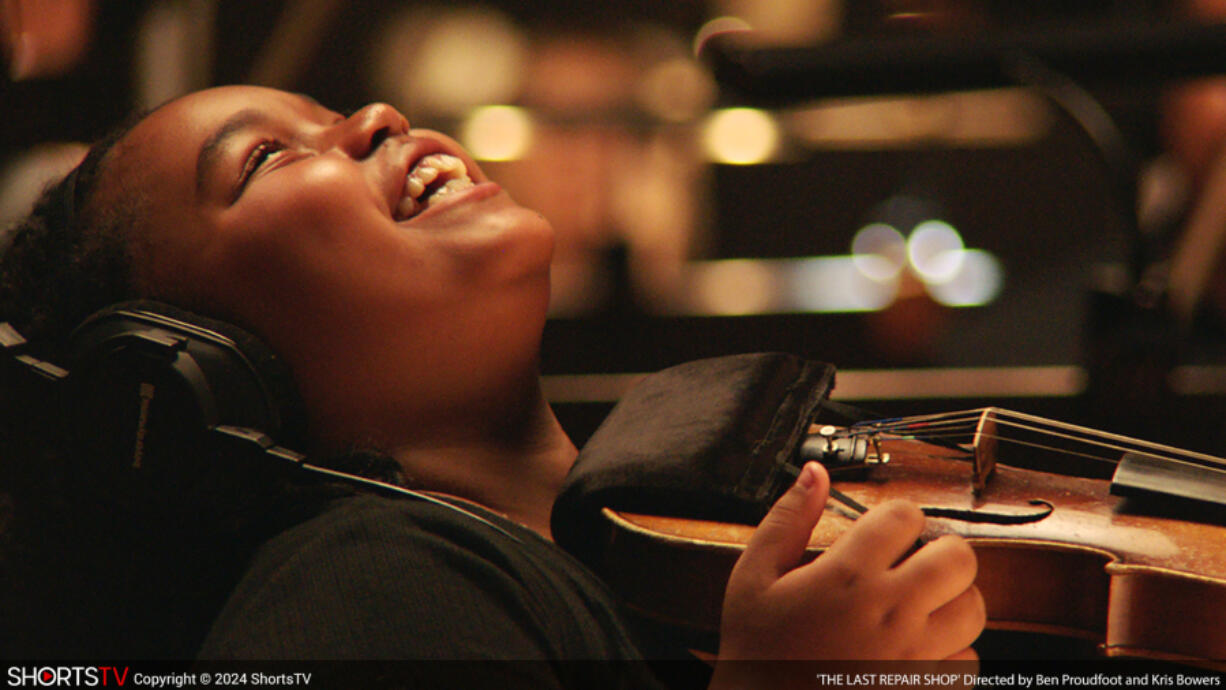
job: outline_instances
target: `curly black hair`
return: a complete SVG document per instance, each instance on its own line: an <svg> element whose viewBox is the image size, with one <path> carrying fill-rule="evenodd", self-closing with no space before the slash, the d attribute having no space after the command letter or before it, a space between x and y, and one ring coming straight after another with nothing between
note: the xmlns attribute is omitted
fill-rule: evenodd
<svg viewBox="0 0 1226 690"><path fill-rule="evenodd" d="M0 262L0 315L35 345L54 351L86 316L109 304L138 298L131 271L131 239L141 223L144 198L137 192L126 190L104 194L107 198L100 198L100 185L116 144L143 118L138 115L94 144L81 162L68 176L44 190L30 214L7 232L8 245Z"/></svg>

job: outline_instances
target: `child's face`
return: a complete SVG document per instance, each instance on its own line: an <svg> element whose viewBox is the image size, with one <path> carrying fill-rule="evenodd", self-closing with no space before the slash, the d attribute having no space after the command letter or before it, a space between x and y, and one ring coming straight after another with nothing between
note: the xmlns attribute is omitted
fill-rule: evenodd
<svg viewBox="0 0 1226 690"><path fill-rule="evenodd" d="M548 299L548 272L553 243L552 227L538 214L518 205L496 184L489 181L457 143L439 133L410 129L408 121L388 105L369 106L346 118L302 96L255 87L224 87L186 96L159 109L132 131L116 153L116 169L137 183L149 200L148 230L134 246L136 280L155 296L236 320L258 332L291 363L310 407L313 397L380 394L369 387L384 382L437 407L509 375L535 359ZM444 171L432 182L413 167L427 155L440 155L431 165ZM405 194L420 190L419 182L427 183L425 196L406 202ZM446 193L434 195L433 189L448 180Z"/></svg>

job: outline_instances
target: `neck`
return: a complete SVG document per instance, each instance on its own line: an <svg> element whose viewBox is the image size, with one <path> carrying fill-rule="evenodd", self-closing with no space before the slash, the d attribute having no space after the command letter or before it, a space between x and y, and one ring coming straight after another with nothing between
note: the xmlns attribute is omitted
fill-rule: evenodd
<svg viewBox="0 0 1226 690"><path fill-rule="evenodd" d="M394 454L415 487L449 494L476 502L551 539L549 520L553 502L578 452L541 394L539 384L534 386L531 394L514 406L510 414L488 415L489 422L477 422L462 431L435 435L399 446Z"/></svg>

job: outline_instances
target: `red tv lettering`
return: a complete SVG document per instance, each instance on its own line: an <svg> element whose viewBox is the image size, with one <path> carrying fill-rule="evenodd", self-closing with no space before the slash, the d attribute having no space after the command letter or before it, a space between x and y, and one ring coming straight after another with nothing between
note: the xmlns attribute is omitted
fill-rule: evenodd
<svg viewBox="0 0 1226 690"><path fill-rule="evenodd" d="M104 686L108 685L107 678L107 671L111 672L115 679L117 686L122 687L125 683L129 671L129 667L124 667L122 675L117 667L98 667L102 674L102 685Z"/></svg>

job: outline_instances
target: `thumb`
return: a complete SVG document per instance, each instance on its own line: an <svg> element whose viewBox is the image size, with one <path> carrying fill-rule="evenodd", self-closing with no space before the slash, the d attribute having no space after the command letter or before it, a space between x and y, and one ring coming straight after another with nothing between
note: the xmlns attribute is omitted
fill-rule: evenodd
<svg viewBox="0 0 1226 690"><path fill-rule="evenodd" d="M738 565L772 581L798 566L803 557L812 532L822 514L827 500L830 482L827 472L818 462L808 462L803 467L794 485L779 498L761 522L750 539Z"/></svg>

